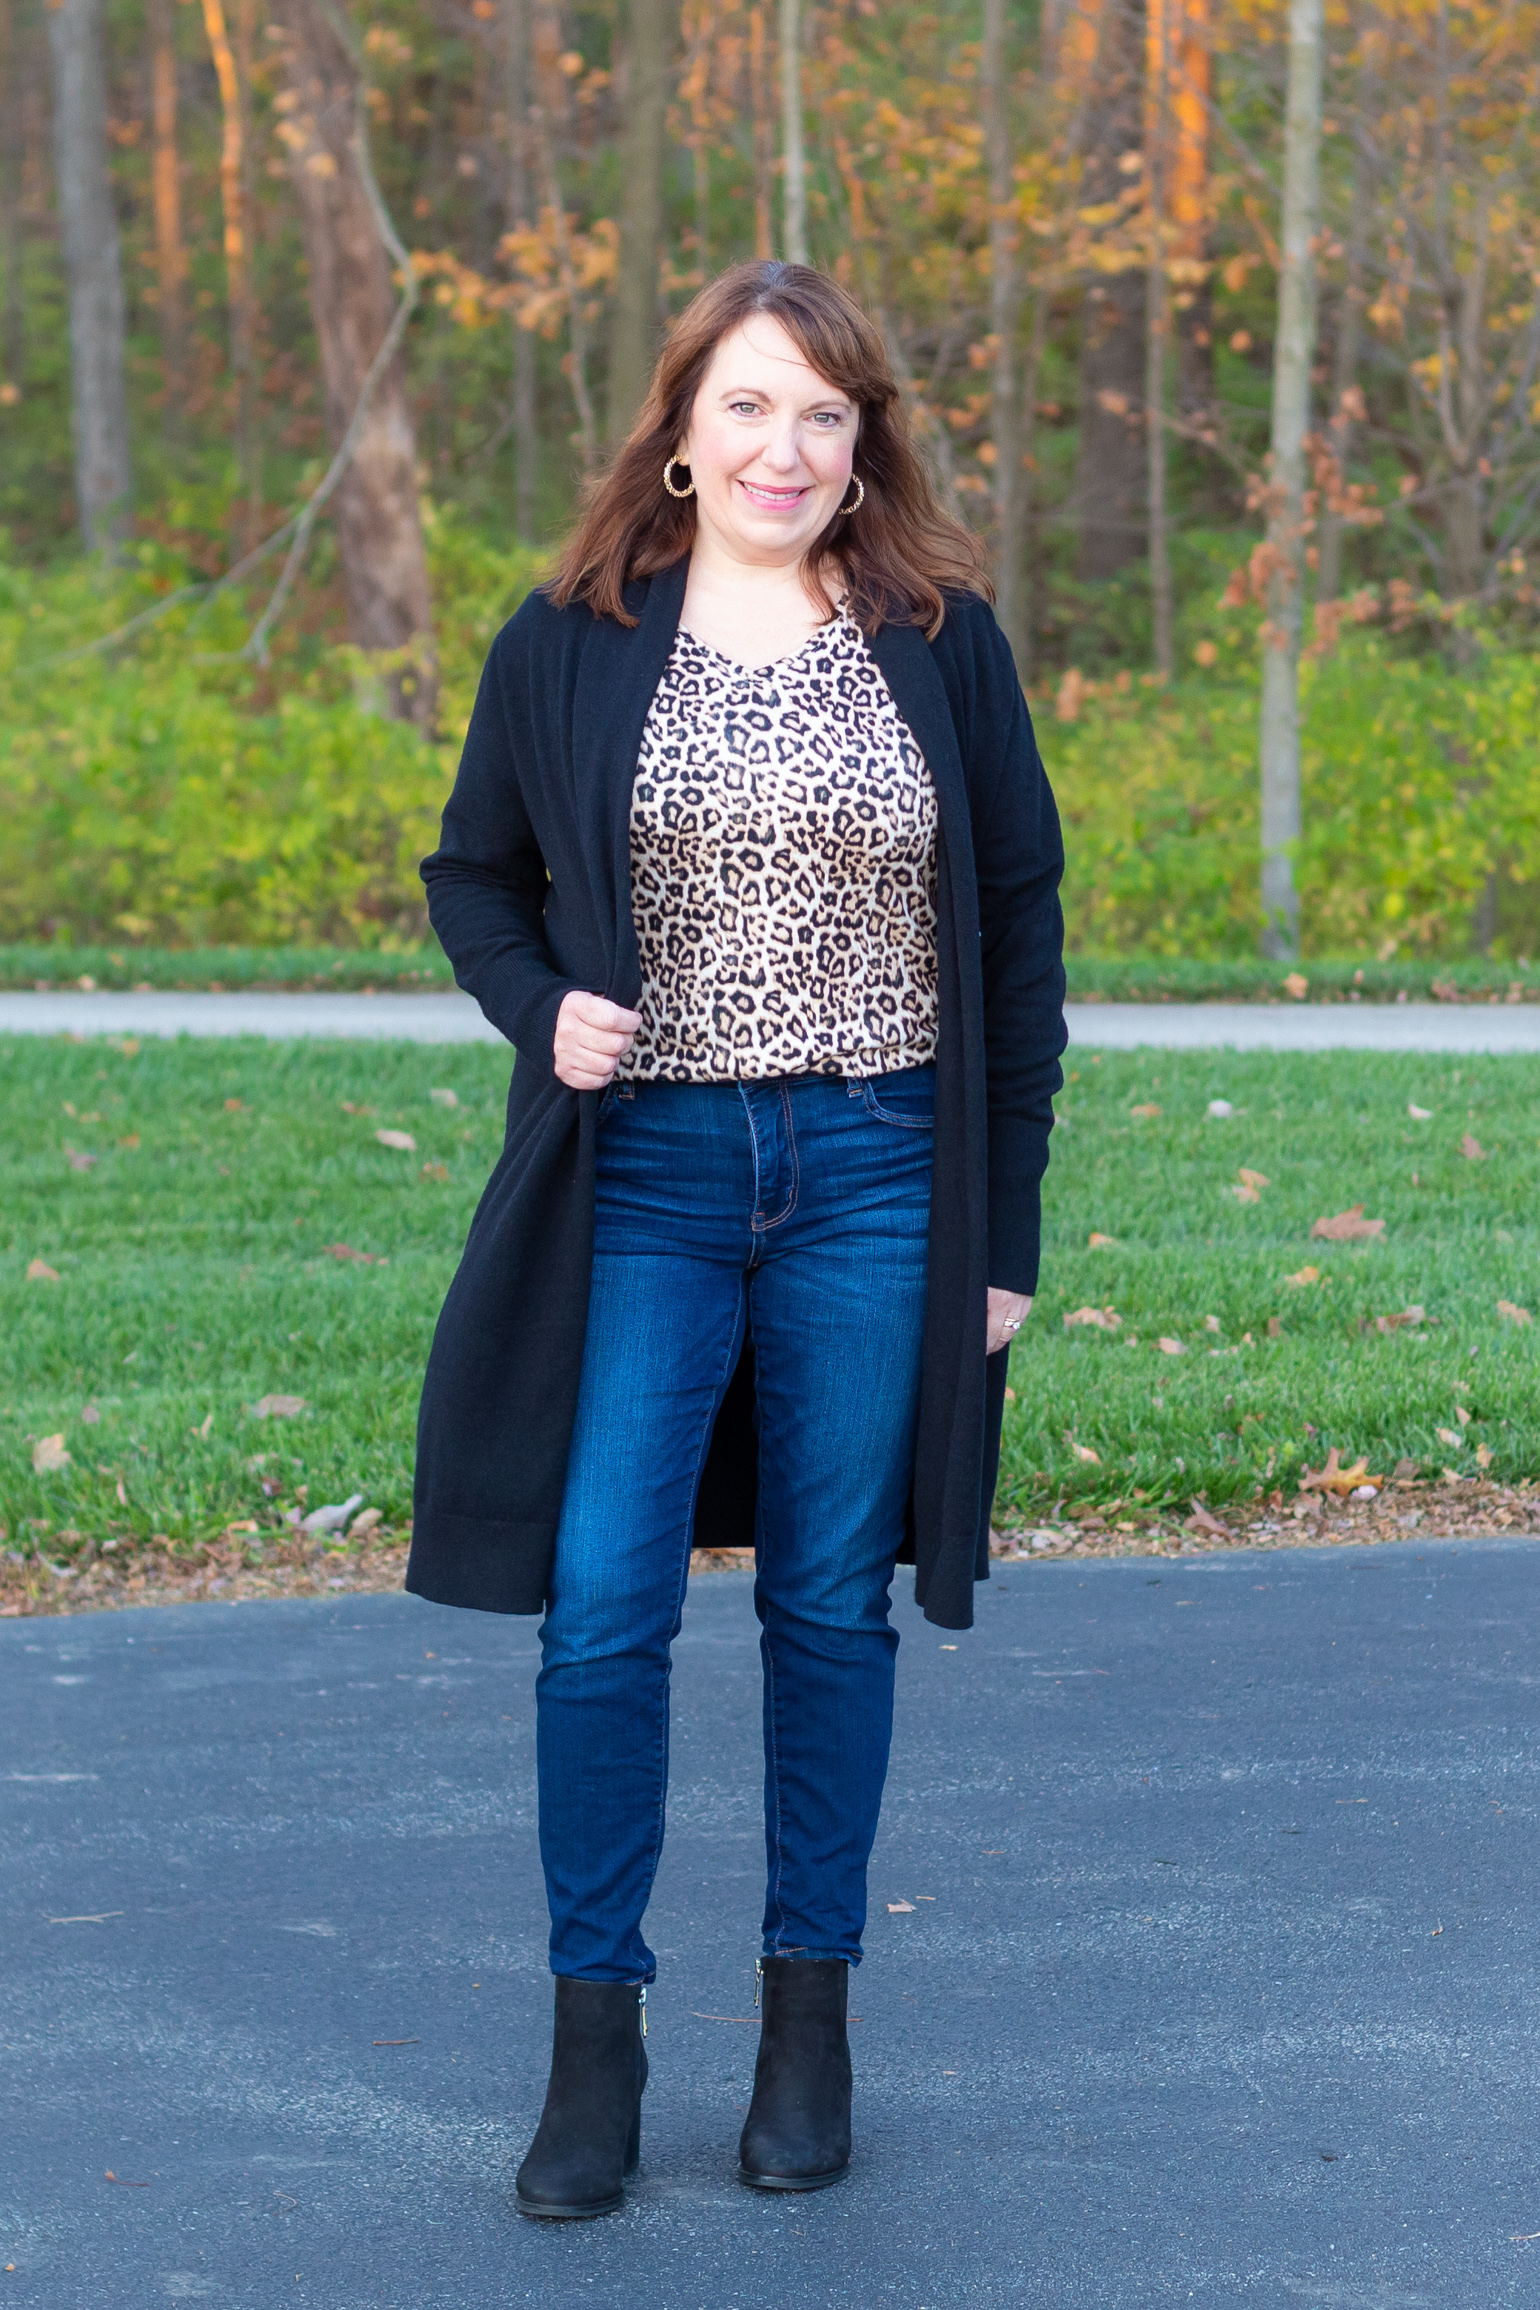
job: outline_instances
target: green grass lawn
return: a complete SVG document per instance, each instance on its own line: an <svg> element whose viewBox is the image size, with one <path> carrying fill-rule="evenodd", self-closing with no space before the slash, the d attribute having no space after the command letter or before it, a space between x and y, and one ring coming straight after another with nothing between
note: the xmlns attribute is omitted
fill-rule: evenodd
<svg viewBox="0 0 1540 2310"><path fill-rule="evenodd" d="M500 1144L509 1060L497 1048L213 1041L128 1045L22 1037L0 1040L0 1521L10 1548L66 1557L86 1541L201 1540L246 1517L268 1524L359 1491L394 1524L408 1516L415 1398L431 1327L478 1194ZM1499 1299L1540 1312L1540 1060L1147 1053L1076 1058L1048 1179L1042 1295L1014 1356L1000 1505L1030 1515L1056 1497L1216 1503L1292 1480L1333 1446L1383 1472L1409 1457L1427 1474L1446 1466L1512 1480L1540 1472L1537 1329L1499 1316ZM1359 1202L1387 1228L1376 1242L1311 1242L1311 1222ZM1117 1329L1064 1328L1063 1315L1087 1305L1117 1312ZM1373 1320L1416 1304L1427 1321L1382 1335ZM35 1470L35 1447L60 1435L68 1464ZM274 1394L305 1399L299 1417L256 1416ZM1242 1166L1268 1178L1252 1203L1231 1194ZM380 1129L410 1133L415 1150L381 1146ZM36 1260L59 1278L27 1279Z"/></svg>
<svg viewBox="0 0 1540 2310"><path fill-rule="evenodd" d="M1041 1294L1014 1356L1000 1501L1022 1511L1058 1492L1179 1502L1201 1490L1212 1504L1292 1481L1337 1445L1345 1467L1363 1455L1372 1471L1390 1473L1400 1459L1513 1481L1540 1471L1537 1329L1499 1315L1499 1299L1540 1314L1540 1060L1152 1052L1074 1057L1045 1190L1046 1239ZM1312 1241L1312 1223L1358 1204L1386 1225L1381 1239ZM1064 1315L1088 1306L1117 1312L1118 1329L1065 1328ZM1428 1320L1381 1333L1375 1320L1421 1305ZM1253 1201L1236 1199L1242 1168L1266 1178ZM1211 1100L1234 1107L1227 1120L1209 1116ZM1114 1237L1113 1247L1090 1248L1092 1232ZM1482 1156L1460 1152L1467 1135Z"/></svg>

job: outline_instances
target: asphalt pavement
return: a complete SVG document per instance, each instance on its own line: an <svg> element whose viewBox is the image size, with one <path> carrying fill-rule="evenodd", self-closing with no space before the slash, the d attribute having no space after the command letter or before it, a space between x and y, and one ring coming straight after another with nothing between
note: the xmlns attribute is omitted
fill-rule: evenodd
<svg viewBox="0 0 1540 2310"><path fill-rule="evenodd" d="M762 1880L757 1636L746 1575L699 1578L677 1651L671 1825L648 1929L659 1952L641 2175L621 2216L557 2229L517 2217L510 2184L541 2103L550 2011L532 1794L534 1627L389 1596L128 1611L0 1626L0 2310L146 2310L165 2301L356 2310L1142 2310L1193 2303L1211 2310L1531 2310L1540 2298L1538 1543L1419 1542L1363 1548L997 1568L970 1634L934 1630L901 1594L898 1725L865 1964L853 1986L857 2154L847 2182L807 2201L751 2195L732 2176L756 2042L751 1974Z"/></svg>
<svg viewBox="0 0 1540 2310"><path fill-rule="evenodd" d="M1540 1052L1540 1005L1407 1003L1401 1004L1303 1003L1069 1004L1065 1013L1072 1045L1087 1048L1222 1048L1287 1051L1366 1050L1499 1054ZM308 1037L441 1043L504 1040L463 993L201 992L54 991L0 993L0 1032L95 1035Z"/></svg>

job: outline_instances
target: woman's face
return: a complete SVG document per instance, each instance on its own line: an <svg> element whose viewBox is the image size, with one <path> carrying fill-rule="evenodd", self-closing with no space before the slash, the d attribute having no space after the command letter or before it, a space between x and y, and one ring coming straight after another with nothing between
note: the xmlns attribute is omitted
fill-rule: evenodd
<svg viewBox="0 0 1540 2310"><path fill-rule="evenodd" d="M788 332L769 315L755 315L719 342L696 396L687 435L677 451L695 486L698 517L709 541L736 560L771 566L798 563L848 496L860 415L854 402L811 368Z"/></svg>

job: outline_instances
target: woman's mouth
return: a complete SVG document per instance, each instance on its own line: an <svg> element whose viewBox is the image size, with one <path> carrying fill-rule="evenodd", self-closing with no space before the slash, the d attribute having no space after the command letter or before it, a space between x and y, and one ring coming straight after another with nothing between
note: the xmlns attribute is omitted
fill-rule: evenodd
<svg viewBox="0 0 1540 2310"><path fill-rule="evenodd" d="M795 509L808 494L808 486L784 487L765 486L740 478L738 484L751 504L767 511L782 511Z"/></svg>

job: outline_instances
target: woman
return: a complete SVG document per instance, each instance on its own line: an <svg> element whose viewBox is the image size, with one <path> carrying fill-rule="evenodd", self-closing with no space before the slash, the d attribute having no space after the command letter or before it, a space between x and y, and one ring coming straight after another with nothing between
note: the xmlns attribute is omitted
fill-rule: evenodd
<svg viewBox="0 0 1540 2310"><path fill-rule="evenodd" d="M861 1957L866 1871L888 1759L896 1636L887 1619L894 1561L916 1562L916 1600L944 1628L970 1624L972 1582L985 1576L1008 1348L1036 1288L1039 1191L1063 1044L1059 828L1009 651L993 619L973 538L938 507L912 445L879 333L835 283L802 266L746 263L706 287L674 327L635 430L594 492L553 584L526 602L492 647L427 883L432 921L460 981L517 1049L504 1144L439 1323L423 1393L409 1589L446 1604L544 1615L537 1701L540 1826L557 2000L549 2094L516 2193L525 2214L575 2218L613 2209L638 2156L646 1988L655 1967L640 1928L663 1838L669 1673L692 1545L754 1543L765 1690L767 1893L759 1971L763 2030L738 2170L755 2187L809 2190L839 2179L850 2159L847 1972Z"/></svg>

